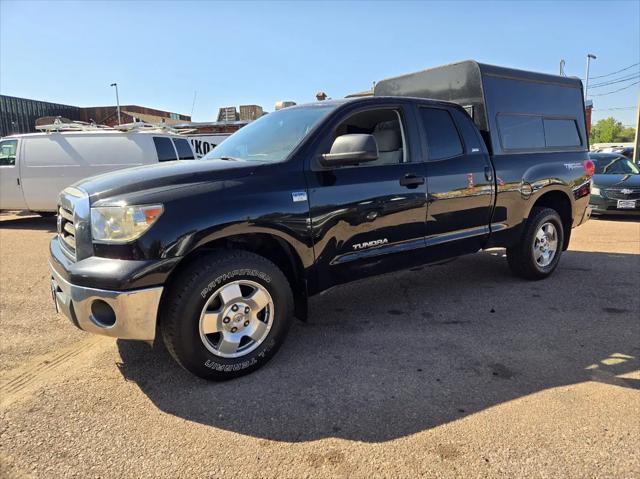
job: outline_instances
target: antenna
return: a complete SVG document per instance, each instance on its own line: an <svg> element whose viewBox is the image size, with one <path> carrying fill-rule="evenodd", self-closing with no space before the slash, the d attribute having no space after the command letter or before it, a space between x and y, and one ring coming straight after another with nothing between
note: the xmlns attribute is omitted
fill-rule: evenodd
<svg viewBox="0 0 640 479"><path fill-rule="evenodd" d="M191 112L190 116L193 117L193 114L195 106L196 99L197 95L197 91L194 90L194 94L193 99Z"/></svg>

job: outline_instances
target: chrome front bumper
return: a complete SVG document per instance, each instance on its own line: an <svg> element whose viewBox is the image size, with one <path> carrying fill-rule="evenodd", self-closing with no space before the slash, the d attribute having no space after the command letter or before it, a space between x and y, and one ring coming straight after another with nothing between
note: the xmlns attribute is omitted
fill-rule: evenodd
<svg viewBox="0 0 640 479"><path fill-rule="evenodd" d="M51 283L52 294L57 310L61 312L79 328L88 332L119 338L151 341L155 338L157 315L163 288L158 287L129 291L113 291L89 288L74 285L66 281L50 266L52 275ZM107 309L102 302L106 303L111 309L114 314L108 316L110 320L106 321L99 315Z"/></svg>

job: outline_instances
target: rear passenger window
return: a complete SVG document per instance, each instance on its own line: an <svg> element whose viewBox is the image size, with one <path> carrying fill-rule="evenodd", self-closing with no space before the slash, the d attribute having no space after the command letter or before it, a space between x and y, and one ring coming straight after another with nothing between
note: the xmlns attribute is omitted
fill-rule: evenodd
<svg viewBox="0 0 640 479"><path fill-rule="evenodd" d="M426 131L429 156L429 160L436 160L454 157L463 153L463 147L457 129L449 112L443 109L421 108L420 111L421 120Z"/></svg>
<svg viewBox="0 0 640 479"><path fill-rule="evenodd" d="M542 117L527 115L506 115L500 114L498 117L498 125L503 149L543 149L545 146L545 141Z"/></svg>
<svg viewBox="0 0 640 479"><path fill-rule="evenodd" d="M172 161L177 159L175 150L172 142L170 138L164 137L153 137L153 139L157 153L159 162L168 161Z"/></svg>
<svg viewBox="0 0 640 479"><path fill-rule="evenodd" d="M194 160L194 155L190 145L186 139L173 139L178 155L179 160Z"/></svg>
<svg viewBox="0 0 640 479"><path fill-rule="evenodd" d="M575 120L567 119L550 119L544 118L544 124L545 142L547 147L574 147L581 146L581 141Z"/></svg>

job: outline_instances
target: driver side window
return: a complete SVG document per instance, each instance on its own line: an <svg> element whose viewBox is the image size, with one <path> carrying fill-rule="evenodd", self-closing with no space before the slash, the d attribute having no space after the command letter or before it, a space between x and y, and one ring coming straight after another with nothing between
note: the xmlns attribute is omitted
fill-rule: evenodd
<svg viewBox="0 0 640 479"><path fill-rule="evenodd" d="M17 144L17 140L5 140L0 142L0 166L14 166L15 164Z"/></svg>
<svg viewBox="0 0 640 479"><path fill-rule="evenodd" d="M393 109L383 109L369 110L357 113L344 120L335 130L333 140L339 136L350 134L371 134L376 141L378 149L378 160L361 163L358 167L398 164L407 161L404 132L399 112Z"/></svg>

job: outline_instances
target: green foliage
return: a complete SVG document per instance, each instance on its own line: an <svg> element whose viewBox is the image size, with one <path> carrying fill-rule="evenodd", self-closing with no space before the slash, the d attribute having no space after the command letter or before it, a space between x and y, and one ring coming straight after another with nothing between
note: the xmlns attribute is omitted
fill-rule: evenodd
<svg viewBox="0 0 640 479"><path fill-rule="evenodd" d="M590 134L590 143L633 142L635 137L635 129L631 127L624 127L621 122L612 117L600 120L592 126Z"/></svg>

